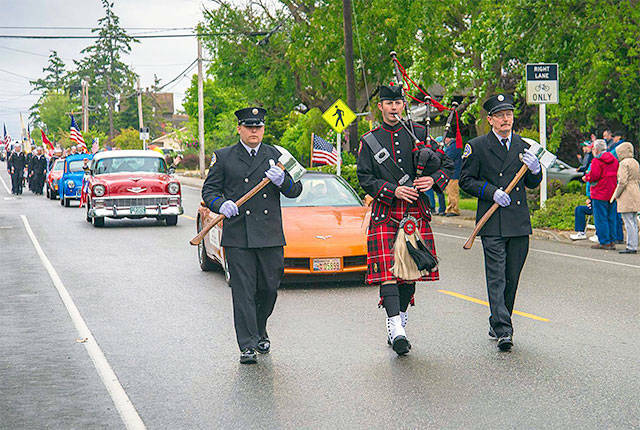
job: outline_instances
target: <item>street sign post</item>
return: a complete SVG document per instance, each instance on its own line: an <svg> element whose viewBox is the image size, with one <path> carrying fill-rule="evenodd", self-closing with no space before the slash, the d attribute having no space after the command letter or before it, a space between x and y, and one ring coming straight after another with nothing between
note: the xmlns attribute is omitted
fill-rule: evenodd
<svg viewBox="0 0 640 430"><path fill-rule="evenodd" d="M150 136L149 127L143 127L139 129L140 133L140 138L143 142L143 149L146 150L147 148L146 141L149 140Z"/></svg>
<svg viewBox="0 0 640 430"><path fill-rule="evenodd" d="M546 104L559 104L559 83L558 85L559 72L557 63L536 63L532 64L526 64L526 94L527 104L539 104L539 122L540 144L545 150L547 145L546 126ZM547 198L547 169L542 167L543 176L541 184L540 195L540 206L543 207Z"/></svg>
<svg viewBox="0 0 640 430"><path fill-rule="evenodd" d="M356 119L356 114L340 99L333 103L323 114L322 117L337 133L336 149L338 153L337 175L341 175L341 133L346 128Z"/></svg>

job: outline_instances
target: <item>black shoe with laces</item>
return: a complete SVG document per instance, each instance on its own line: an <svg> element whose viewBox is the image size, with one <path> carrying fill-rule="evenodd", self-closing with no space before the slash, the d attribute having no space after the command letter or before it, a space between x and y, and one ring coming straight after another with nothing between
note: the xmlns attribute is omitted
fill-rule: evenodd
<svg viewBox="0 0 640 430"><path fill-rule="evenodd" d="M510 335L499 337L497 345L498 347L501 351L508 351L512 348L513 344L512 336Z"/></svg>
<svg viewBox="0 0 640 430"><path fill-rule="evenodd" d="M245 364L255 364L257 361L256 351L254 349L250 348L246 348L241 352L240 357L240 363Z"/></svg>
<svg viewBox="0 0 640 430"><path fill-rule="evenodd" d="M488 335L491 340L498 340L498 337L495 332L493 328L490 325Z"/></svg>
<svg viewBox="0 0 640 430"><path fill-rule="evenodd" d="M270 352L270 341L268 337L264 337L259 339L259 341L256 349L258 353L262 354L266 354Z"/></svg>

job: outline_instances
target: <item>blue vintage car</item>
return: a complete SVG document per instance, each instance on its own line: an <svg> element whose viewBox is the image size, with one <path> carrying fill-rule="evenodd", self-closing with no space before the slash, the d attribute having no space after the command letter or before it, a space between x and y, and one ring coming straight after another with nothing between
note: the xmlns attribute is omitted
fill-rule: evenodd
<svg viewBox="0 0 640 430"><path fill-rule="evenodd" d="M59 186L60 204L69 208L71 200L80 200L81 196L81 191L83 183L83 179L85 174L83 167L85 158L89 160L89 166L93 156L92 154L76 154L65 157L64 163L65 161L63 174L59 182Z"/></svg>

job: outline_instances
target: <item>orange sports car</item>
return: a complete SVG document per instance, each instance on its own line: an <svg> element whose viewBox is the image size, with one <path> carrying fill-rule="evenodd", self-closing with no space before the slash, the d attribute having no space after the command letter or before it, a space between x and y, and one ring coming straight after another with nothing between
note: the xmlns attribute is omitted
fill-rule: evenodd
<svg viewBox="0 0 640 430"><path fill-rule="evenodd" d="M284 276L283 283L306 282L356 281L363 281L367 266L367 229L370 217L370 209L359 197L347 181L336 175L309 171L302 179L303 191L299 197L292 199L281 196L284 233L287 244L284 249ZM227 281L229 276L225 260L224 250L221 246L222 227L220 223L210 231L198 247L199 264L202 270L224 270ZM209 209L201 205L198 210L196 224L199 233L205 220L213 214Z"/></svg>

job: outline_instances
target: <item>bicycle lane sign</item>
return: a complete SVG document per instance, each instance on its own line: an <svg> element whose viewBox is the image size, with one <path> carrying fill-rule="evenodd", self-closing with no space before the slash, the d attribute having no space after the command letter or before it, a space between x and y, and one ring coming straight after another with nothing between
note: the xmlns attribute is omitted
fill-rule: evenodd
<svg viewBox="0 0 640 430"><path fill-rule="evenodd" d="M533 64L526 64L526 94L527 104L557 104L559 99L559 86L558 82L559 72L557 63L537 63Z"/></svg>

